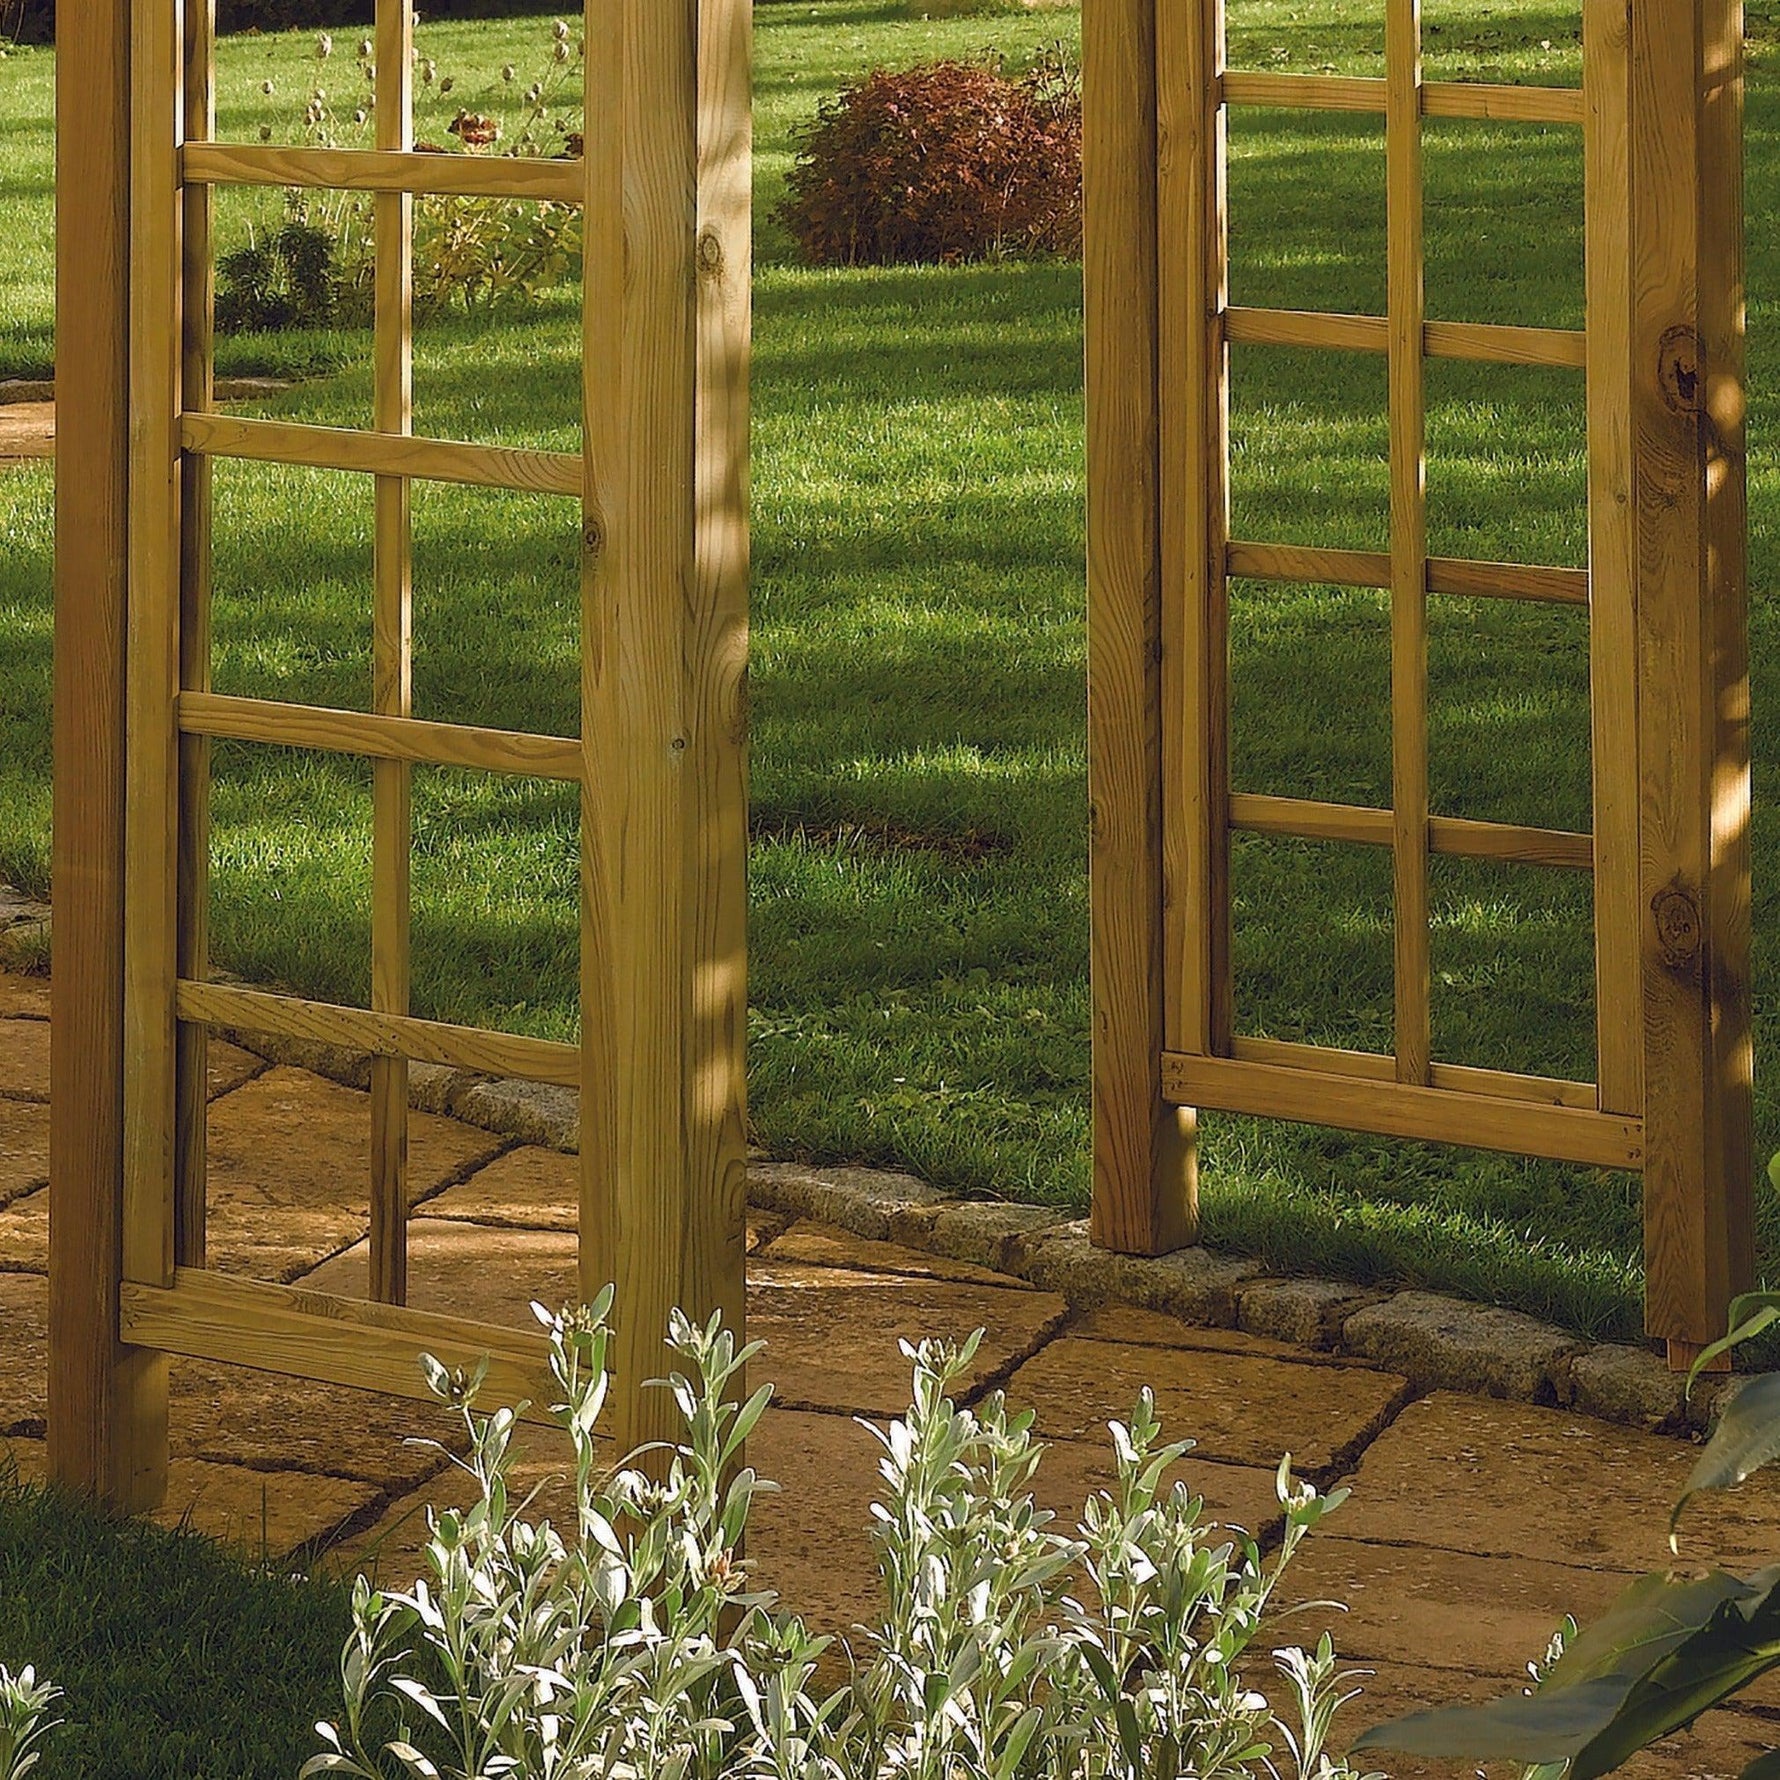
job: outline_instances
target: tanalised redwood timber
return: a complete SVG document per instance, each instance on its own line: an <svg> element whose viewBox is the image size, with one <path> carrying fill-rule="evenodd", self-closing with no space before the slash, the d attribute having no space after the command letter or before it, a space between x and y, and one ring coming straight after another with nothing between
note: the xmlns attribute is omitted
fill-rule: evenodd
<svg viewBox="0 0 1780 1780"><path fill-rule="evenodd" d="M546 196L587 206L584 452L531 452L412 437L411 203L415 191L468 189L412 150L409 84L380 82L376 152L296 169L374 192L378 274L373 431L321 428L223 417L212 408L210 188L292 170L213 144L210 0L148 0L71 31L62 73L115 99L116 139L81 133L111 178L64 179L64 337L116 338L103 389L71 377L65 434L102 473L65 481L58 663L81 673L58 707L79 738L58 767L58 872L66 885L59 1032L55 1468L62 1479L129 1509L152 1505L166 1481L166 1352L194 1355L379 1389L418 1389L422 1347L494 1355L499 1389L537 1395L539 1338L405 1312L407 1067L415 1060L582 1089L581 1146L583 1287L619 1282L614 1434L629 1443L668 1432L672 1404L643 1386L665 1370L668 1311L722 1312L739 1337L744 1313L747 527L749 255L749 17L742 0L625 0L588 7L591 132L587 159L550 167ZM583 1042L569 1045L415 1018L408 1001L409 773L419 763L566 780L582 790ZM204 1272L203 1043L218 1024L346 1046L372 1058L372 1305L349 1305ZM362 755L375 768L372 1006L338 1007L210 980L201 896L207 869L208 744L214 737ZM584 713L580 737L533 736L413 718L409 482L418 479L572 496L584 549ZM374 478L377 510L372 709L354 713L212 694L209 677L209 469L215 455L330 468ZM412 17L396 0L379 0L379 60L406 68Z"/></svg>
<svg viewBox="0 0 1780 1780"><path fill-rule="evenodd" d="M1090 497L1090 661L1103 675L1095 700L1096 966L1120 977L1096 984L1096 1086L1118 1085L1120 1119L1097 1121L1097 1221L1142 1232L1166 1220L1163 1185L1138 1212L1148 1071L1134 1046L1156 1016L1150 923L1163 908L1164 1096L1182 1103L1645 1171L1648 1324L1678 1362L1722 1329L1729 1295L1752 1276L1749 994L1749 781L1745 553L1740 0L1586 0L1583 86L1561 90L1423 81L1418 0L1388 0L1383 79L1227 71L1217 0L1088 13L1087 51L1113 73L1090 93L1090 143L1117 144L1125 163L1089 160L1089 216L1120 228L1124 259L1105 267L1089 241ZM1428 807L1425 604L1430 596L1523 599L1589 609L1594 821L1586 835L1486 822ZM1393 621L1393 808L1380 810L1248 794L1228 784L1226 583L1232 579L1366 586L1389 592ZM1585 1085L1443 1063L1429 1048L1428 860L1436 853L1593 873L1596 916L1597 1081ZM1235 832L1391 847L1396 865L1396 1058L1248 1038L1230 1030L1228 834ZM1587 328L1451 323L1423 312L1420 135L1423 117L1501 118L1580 127L1586 168ZM1389 194L1389 299L1383 316L1235 308L1227 304L1222 201L1225 108L1233 104L1383 114ZM1589 425L1589 567L1458 561L1426 554L1423 361L1433 356L1586 371ZM1389 357L1392 533L1388 552L1228 538L1227 352L1231 345L1385 353ZM1096 365L1140 379L1152 363L1156 389L1095 400ZM1140 694L1159 701L1162 816L1149 815L1157 748ZM1094 119L1093 104L1154 105L1154 140L1144 118ZM1161 541L1161 612L1148 603L1151 540ZM1148 870L1129 851L1147 826L1162 871Z"/></svg>
<svg viewBox="0 0 1780 1780"><path fill-rule="evenodd" d="M1197 1225L1196 1125L1193 1113L1167 1104L1161 1078L1165 1012L1161 662L1162 602L1158 499L1156 18L1153 0L1083 0L1083 40L1087 443L1088 447L1089 779L1091 842L1094 1191L1094 1239L1107 1248L1138 1254L1162 1253L1191 1241Z"/></svg>
<svg viewBox="0 0 1780 1780"><path fill-rule="evenodd" d="M167 1460L167 1365L161 1354L119 1342L116 1297L122 1262L122 1007L124 887L124 767L128 525L130 69L128 0L92 0L63 10L58 36L58 110L82 126L57 133L59 337L83 343L58 366L58 443L62 456L80 461L82 475L57 479L55 533L56 609L53 878L59 913L53 984L52 1045L49 1450L54 1472L64 1483L126 1509L148 1506L164 1492Z"/></svg>

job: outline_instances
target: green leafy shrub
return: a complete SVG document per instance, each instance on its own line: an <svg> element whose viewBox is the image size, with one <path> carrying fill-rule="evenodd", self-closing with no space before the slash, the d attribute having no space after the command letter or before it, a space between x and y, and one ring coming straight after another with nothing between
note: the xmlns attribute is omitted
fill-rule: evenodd
<svg viewBox="0 0 1780 1780"><path fill-rule="evenodd" d="M1635 1580L1595 1624L1581 1631L1568 1619L1554 1637L1543 1663L1533 1665L1534 1688L1484 1705L1416 1713L1374 1728L1359 1739L1355 1749L1389 1748L1428 1758L1518 1762L1533 1780L1595 1780L1740 1693L1780 1665L1780 1563L1742 1579L1715 1568L1699 1574L1649 1573ZM1687 1505L1699 1492L1733 1487L1780 1457L1780 1372L1749 1379L1730 1402L1671 1513L1670 1546L1679 1552L1677 1530ZM1738 1298L1730 1310L1731 1332L1697 1359L1688 1386L1715 1357L1780 1325L1780 1294L1754 1293ZM1780 1751L1767 1751L1745 1770L1744 1780L1767 1780L1780 1771Z"/></svg>
<svg viewBox="0 0 1780 1780"><path fill-rule="evenodd" d="M1276 1715L1251 1652L1277 1584L1304 1537L1338 1502L1279 1472L1286 1533L1271 1561L1248 1539L1204 1524L1202 1503L1165 1477L1190 1443L1165 1444L1147 1392L1128 1426L1113 1425L1116 1485L1088 1502L1077 1537L1056 1532L1029 1488L1042 1456L1029 1414L1012 1415L998 1393L973 1412L952 1398L978 1344L906 1346L915 1382L910 1413L880 1432L885 1499L875 1512L885 1606L839 1686L824 1694L818 1677L831 1646L754 1585L740 1553L753 1499L773 1487L736 1461L771 1387L736 1405L729 1396L758 1346L740 1350L717 1318L701 1329L676 1314L670 1343L684 1368L667 1381L687 1431L673 1452L610 1469L595 1440L607 1388L609 1290L587 1311L544 1314L577 1501L573 1530L529 1519L508 1485L517 1410L477 1411L478 1380L428 1364L430 1388L462 1413L476 1498L468 1509L430 1515L426 1578L404 1593L380 1594L360 1579L342 1663L343 1714L303 1773L375 1779L385 1758L413 1780L457 1780L502 1774L688 1780L1167 1780L1190 1774L1338 1780L1348 1772L1324 1753L1334 1712L1350 1696L1331 1647L1275 1653L1271 1680L1288 1705ZM393 1713L401 1724L392 1740L367 1730Z"/></svg>
<svg viewBox="0 0 1780 1780"><path fill-rule="evenodd" d="M1059 50L1016 78L991 63L934 62L898 72L878 70L822 107L802 139L779 217L813 266L955 263L998 257L1071 256L1080 252L1082 221L1081 150L1082 112L1079 80Z"/></svg>
<svg viewBox="0 0 1780 1780"><path fill-rule="evenodd" d="M219 256L217 266L216 324L222 332L264 331L326 327L333 322L340 307L342 279L335 238L324 228L294 214L271 235Z"/></svg>
<svg viewBox="0 0 1780 1780"><path fill-rule="evenodd" d="M285 194L286 215L279 229L218 256L217 326L225 332L368 325L373 315L375 280L374 198L364 192L293 190ZM578 206L424 193L413 204L413 302L421 319L455 305L471 310L536 297L579 274L582 236ZM421 143L426 151L535 157L579 155L582 144L579 119L564 107L564 89L585 51L560 19L551 27L539 72L525 80L511 64L474 86L477 108L462 107L446 130L453 143ZM319 81L304 93L295 133L305 146L329 149L370 145L375 97L374 44L367 38L358 44L347 97L332 95ZM418 81L447 95L473 87L424 58L417 67ZM318 67L335 60L334 39L326 32L315 41ZM266 124L261 139L272 140L275 127ZM277 97L268 81L263 95Z"/></svg>
<svg viewBox="0 0 1780 1780"><path fill-rule="evenodd" d="M37 1682L33 1669L27 1666L16 1676L0 1663L0 1780L22 1780L38 1763L41 1741L55 1726L47 1715L60 1696L53 1684Z"/></svg>

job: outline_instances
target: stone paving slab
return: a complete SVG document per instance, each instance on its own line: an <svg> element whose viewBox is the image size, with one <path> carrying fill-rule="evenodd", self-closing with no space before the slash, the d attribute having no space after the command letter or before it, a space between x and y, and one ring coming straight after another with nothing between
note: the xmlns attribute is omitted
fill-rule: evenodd
<svg viewBox="0 0 1780 1780"><path fill-rule="evenodd" d="M1039 1433L1052 1438L1098 1438L1109 1417L1127 1418L1143 1387L1152 1388L1163 1425L1173 1438L1195 1438L1204 1458L1273 1467L1288 1450L1299 1472L1323 1473L1373 1437L1405 1398L1406 1385L1390 1374L1348 1367L1280 1363L1271 1358L1196 1349L1139 1348L1070 1335L1054 1342L1015 1374L1009 1394L1037 1406Z"/></svg>
<svg viewBox="0 0 1780 1780"><path fill-rule="evenodd" d="M177 1458L170 1462L167 1501L148 1518L165 1527L185 1526L234 1547L250 1562L283 1561L303 1548L329 1536L334 1529L371 1510L380 1498L375 1486L296 1473L257 1471L233 1464ZM43 1481L48 1471L42 1440L0 1442L0 1456L16 1464L18 1477L28 1483Z"/></svg>
<svg viewBox="0 0 1780 1780"><path fill-rule="evenodd" d="M815 1266L840 1266L866 1271L1009 1289L1032 1289L1023 1282L974 1263L923 1252L896 1243L862 1238L838 1226L800 1220L763 1251L769 1261Z"/></svg>
<svg viewBox="0 0 1780 1780"><path fill-rule="evenodd" d="M1061 1326L1068 1311L1060 1298L1034 1291L962 1284L936 1279L909 1279L842 1268L807 1267L763 1259L749 1273L749 1337L768 1344L754 1372L775 1384L777 1400L784 1406L898 1414L908 1402L910 1367L898 1350L898 1341L934 1338L962 1341L980 1326L988 1332L966 1380L972 1390L1006 1372Z"/></svg>
<svg viewBox="0 0 1780 1780"><path fill-rule="evenodd" d="M536 1330L538 1326L530 1306L535 1301L554 1307L574 1301L579 1291L577 1244L573 1235L557 1231L527 1232L460 1223L423 1216L409 1224L409 1304L414 1309L463 1317L501 1327ZM369 1243L362 1240L304 1276L303 1286L349 1298L365 1298L369 1292Z"/></svg>
<svg viewBox="0 0 1780 1780"><path fill-rule="evenodd" d="M47 1107L34 1103L0 1100L0 1206L41 1186L48 1180L49 1118Z"/></svg>
<svg viewBox="0 0 1780 1780"><path fill-rule="evenodd" d="M4 1204L0 1212L0 1271L48 1272L49 1196L46 1184L24 1192Z"/></svg>
<svg viewBox="0 0 1780 1780"><path fill-rule="evenodd" d="M52 400L0 404L0 466L29 461L53 459L55 452L55 406Z"/></svg>
<svg viewBox="0 0 1780 1780"><path fill-rule="evenodd" d="M48 1347L47 1336L48 1281L37 1274L0 1272L0 1339L5 1353L0 1368L0 1436L27 1432L42 1435L46 1415Z"/></svg>
<svg viewBox="0 0 1780 1780"><path fill-rule="evenodd" d="M1517 1556L1633 1572L1666 1566L1666 1518L1698 1451L1683 1442L1528 1405L1440 1393L1409 1406L1363 1456L1340 1531L1353 1537L1487 1555ZM1734 1492L1699 1501L1684 1524L1683 1556L1693 1559L1716 1554L1730 1567L1770 1562L1780 1544L1780 1479L1767 1472Z"/></svg>
<svg viewBox="0 0 1780 1780"><path fill-rule="evenodd" d="M424 1202L425 1216L436 1219L451 1219L522 1228L572 1232L578 1229L579 1163L577 1156L528 1144L496 1158L467 1181L451 1187L438 1196Z"/></svg>
<svg viewBox="0 0 1780 1780"><path fill-rule="evenodd" d="M382 1488L411 1489L429 1477L444 1463L440 1453L415 1441L456 1441L458 1425L442 1405L360 1392L178 1358L170 1367L171 1448L175 1456L241 1463L256 1471L289 1470L360 1482Z"/></svg>
<svg viewBox="0 0 1780 1780"><path fill-rule="evenodd" d="M42 976L27 976L0 970L0 1020L23 1016L49 1019L51 1010L49 978Z"/></svg>
<svg viewBox="0 0 1780 1780"><path fill-rule="evenodd" d="M209 1264L218 1270L273 1281L291 1281L362 1235L368 1224L369 1102L367 1096L293 1069L276 1067L214 1104L209 1124ZM450 1119L420 1112L412 1117L410 1140L411 1185L420 1198L469 1173L504 1147L496 1138Z"/></svg>
<svg viewBox="0 0 1780 1780"><path fill-rule="evenodd" d="M1524 1674L1526 1662L1542 1656L1552 1634L1568 1612L1585 1622L1608 1606L1630 1580L1625 1574L1509 1556L1483 1557L1347 1538L1349 1515L1344 1508L1302 1546L1280 1590L1281 1604L1340 1601L1346 1612L1311 1611L1288 1621L1292 1641L1309 1643L1327 1629L1344 1659L1417 1665L1511 1678Z"/></svg>
<svg viewBox="0 0 1780 1780"><path fill-rule="evenodd" d="M1125 1305L1104 1305L1084 1312L1071 1324L1071 1333L1086 1338L1136 1346L1199 1350L1210 1353L1236 1353L1312 1366L1337 1366L1347 1370L1380 1370L1349 1359L1342 1359L1321 1350L1237 1330L1191 1324L1164 1313Z"/></svg>
<svg viewBox="0 0 1780 1780"><path fill-rule="evenodd" d="M50 1026L45 1019L13 1019L7 1021L0 1049L0 1096L47 1102L49 1087Z"/></svg>

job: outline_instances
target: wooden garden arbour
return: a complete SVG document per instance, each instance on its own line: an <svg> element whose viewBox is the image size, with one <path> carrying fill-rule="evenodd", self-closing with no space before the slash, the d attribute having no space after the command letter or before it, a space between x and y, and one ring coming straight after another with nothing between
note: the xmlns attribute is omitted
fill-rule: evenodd
<svg viewBox="0 0 1780 1780"><path fill-rule="evenodd" d="M165 1489L169 1354L416 1395L421 1348L462 1364L488 1353L497 1394L538 1398L546 1391L540 1337L405 1310L408 1061L424 1060L578 1087L581 1099L581 1279L586 1290L618 1282L618 1435L632 1441L662 1432L660 1395L635 1388L662 1370L668 1310L721 1311L739 1329L743 1278L750 37L748 0L594 0L587 8L585 159L546 161L412 152L412 0L377 0L375 149L331 151L214 142L212 9L205 0L64 0L58 11L59 289L55 884L57 932L52 1053L50 1458L56 1476L128 1509L153 1504ZM582 1043L574 1047L416 1020L408 999L410 775L417 762L555 779L581 788ZM413 193L513 195L581 205L586 245L582 455L568 456L414 437L411 401ZM205 1035L216 1024L330 1040L372 1054L371 1304L226 1278L205 1268ZM219 736L370 757L374 773L373 985L369 1009L326 1007L216 982L207 959L208 747ZM415 719L411 698L411 481L554 491L581 501L583 716L580 736L545 738ZM210 465L216 456L347 469L376 484L373 687L368 711L325 711L214 695L208 681ZM227 418L212 403L212 190L225 184L371 191L377 265L374 425L357 432Z"/></svg>
<svg viewBox="0 0 1780 1780"><path fill-rule="evenodd" d="M1748 670L1746 666L1741 0L1580 0L1585 70L1580 91L1424 80L1418 0L1378 0L1386 68L1381 80L1227 69L1221 0L1084 0L1087 191L1091 776L1094 838L1095 1236L1114 1248L1157 1253L1189 1239L1196 1224L1196 1109L1217 1108L1643 1171L1647 1326L1677 1361L1722 1332L1729 1295L1752 1281ZM1589 610L1596 820L1589 836L1484 823L1429 809L1426 604L1454 595L1575 602ZM1376 810L1246 794L1229 779L1227 586L1232 577L1386 588L1392 611L1393 807ZM1594 872L1599 1080L1563 1084L1444 1064L1429 1053L1428 858L1440 852ZM1245 1038L1233 1030L1228 861L1237 830L1388 846L1396 866L1396 1054L1372 1056ZM1587 329L1467 326L1424 312L1421 144L1424 117L1516 118L1576 128L1585 142ZM1587 570L1438 560L1427 549L1423 368L1429 356L1572 368L1587 378L1590 562ZM1384 316L1288 313L1231 306L1226 282L1225 117L1242 104L1373 113L1386 121L1389 298ZM1229 349L1234 342L1379 352L1389 363L1391 547L1377 555L1231 537L1227 488Z"/></svg>

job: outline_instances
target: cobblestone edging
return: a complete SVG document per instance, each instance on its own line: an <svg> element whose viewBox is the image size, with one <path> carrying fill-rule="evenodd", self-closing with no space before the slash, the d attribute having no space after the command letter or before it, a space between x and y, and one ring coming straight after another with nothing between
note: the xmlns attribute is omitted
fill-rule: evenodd
<svg viewBox="0 0 1780 1780"><path fill-rule="evenodd" d="M1087 1224L1062 1210L960 1199L900 1172L775 1162L756 1154L750 1164L750 1203L758 1210L817 1219L857 1235L989 1268L1060 1295L1079 1310L1117 1303L1162 1312L1194 1325L1235 1330L1377 1365L1406 1377L1418 1392L1452 1389L1571 1409L1603 1420L1684 1437L1705 1431L1727 1382L1711 1380L1688 1402L1682 1383L1651 1350L1627 1345L1597 1344L1522 1313L1416 1290L1372 1290L1327 1280L1269 1277L1260 1263L1196 1248L1155 1259L1113 1255L1091 1245ZM417 1064L410 1077L414 1105L521 1142L571 1152L578 1148L578 1097L573 1090ZM262 1057L362 1089L369 1085L370 1058L326 1045L230 1030L222 1036ZM0 886L0 964L40 968L48 948L49 910Z"/></svg>
<svg viewBox="0 0 1780 1780"><path fill-rule="evenodd" d="M290 380L262 377L218 378L214 392L215 399L223 401L248 401L278 394L292 387ZM0 406L46 403L55 401L55 384L53 380L27 379L0 380Z"/></svg>

